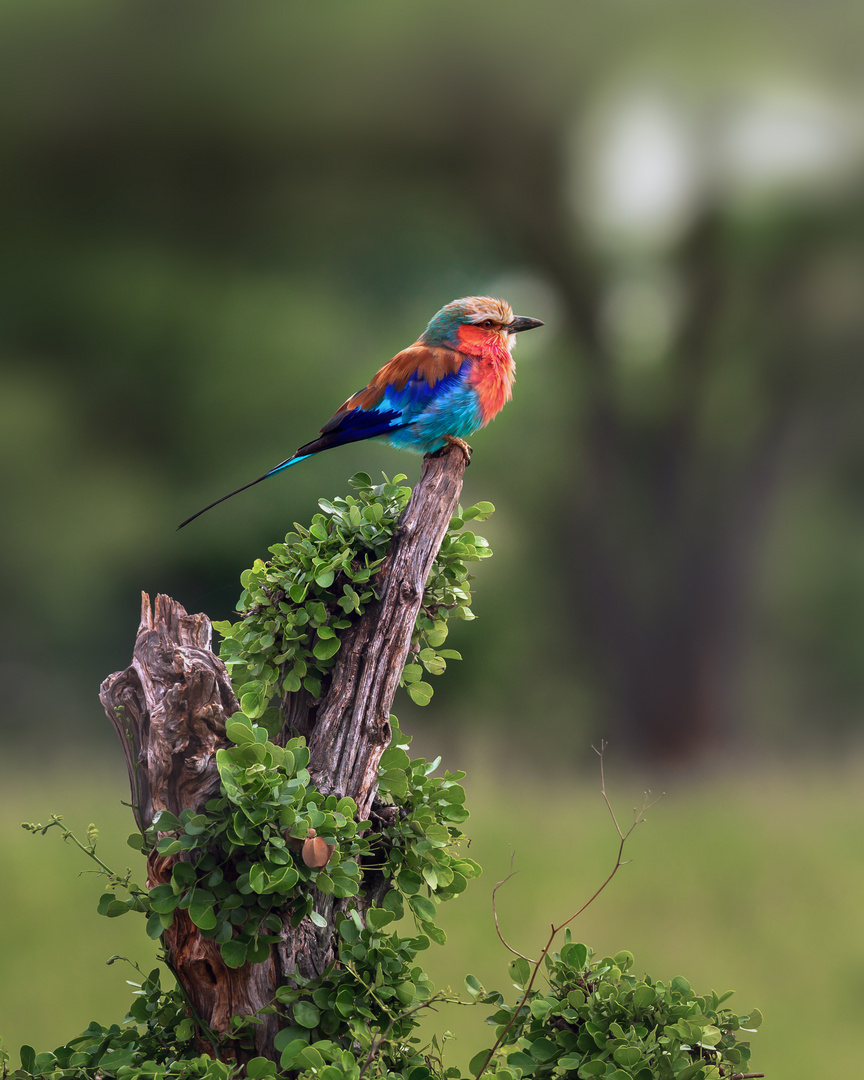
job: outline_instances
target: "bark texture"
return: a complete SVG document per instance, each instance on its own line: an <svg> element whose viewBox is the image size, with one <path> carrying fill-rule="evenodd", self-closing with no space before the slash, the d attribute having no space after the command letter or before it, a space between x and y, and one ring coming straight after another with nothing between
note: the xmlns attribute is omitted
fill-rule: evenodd
<svg viewBox="0 0 864 1080"><path fill-rule="evenodd" d="M465 465L461 450L423 459L423 472L400 522L387 557L375 580L379 598L343 637L338 661L321 699L314 700L304 691L286 696L280 743L296 731L306 736L310 750L310 774L319 790L355 799L360 820L369 816L377 786L378 763L391 737L389 715L429 573L459 499ZM225 722L239 708L224 664L211 650L212 628L205 614L189 615L178 602L159 594L152 609L149 596L143 594L141 619L130 667L104 681L99 697L120 738L126 760L138 828L146 830L162 808L178 816L184 808L201 809L219 790L215 751L226 745ZM315 892L314 907L328 922L320 929L307 919L293 929L286 914L280 940L266 962L230 969L223 963L218 944L200 934L185 912L179 910L163 939L172 968L199 1017L220 1037L227 1034L232 1016L254 1015L273 1000L274 991L298 972L308 977L320 974L335 955L333 919L343 901ZM277 1057L272 1043L281 1023L271 1014L252 1029L254 1046L247 1056ZM148 859L148 888L169 881L175 857L161 857L152 852ZM357 900L368 904L382 884L371 875ZM223 1054L242 1061L248 1054L228 1045ZM201 1050L212 1049L202 1036Z"/></svg>

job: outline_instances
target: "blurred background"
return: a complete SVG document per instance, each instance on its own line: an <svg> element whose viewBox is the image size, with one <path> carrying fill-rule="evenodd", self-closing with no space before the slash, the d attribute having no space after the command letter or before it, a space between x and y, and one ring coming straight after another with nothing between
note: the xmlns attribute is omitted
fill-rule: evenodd
<svg viewBox="0 0 864 1080"><path fill-rule="evenodd" d="M445 985L472 971L490 986L507 986L506 961L492 929L488 893L514 857L523 870L500 902L521 949L537 951L549 923L579 906L610 869L617 843L599 797L593 742L610 740L607 772L626 815L645 787L668 792L633 841L635 859L575 932L602 953L631 948L639 969L716 989L766 1013L753 1062L778 1079L855 1073L864 991L861 715L864 708L864 241L863 8L845 4L621 2L587 5L558 0L315 5L7 0L0 7L0 156L2 171L0 442L2 449L0 876L0 1035L49 1049L87 1025L122 1019L135 973L102 963L113 951L151 961L142 927L95 916L99 886L57 838L29 839L18 824L62 811L78 830L97 820L114 863L130 861L123 759L96 697L101 680L130 661L142 588L224 619L234 609L240 572L358 471L419 474L419 460L366 442L325 454L223 505L178 534L176 522L286 457L453 297L498 294L547 326L519 340L515 398L492 427L478 434L462 501L492 500L498 513L482 528L496 555L476 571L475 622L450 635L466 660L450 667L427 710L396 703L417 750L469 771L474 854L487 873L451 914L453 949L429 967ZM466 1062L485 1040L481 1023L452 1053ZM442 1022L463 1032L465 1010Z"/></svg>

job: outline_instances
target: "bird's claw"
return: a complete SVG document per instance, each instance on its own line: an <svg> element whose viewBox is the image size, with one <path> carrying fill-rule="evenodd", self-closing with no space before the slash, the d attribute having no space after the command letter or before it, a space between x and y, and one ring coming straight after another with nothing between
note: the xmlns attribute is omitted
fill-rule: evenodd
<svg viewBox="0 0 864 1080"><path fill-rule="evenodd" d="M463 439L456 436L446 435L444 437L446 442L445 446L434 452L429 456L436 457L442 456L449 453L452 447L457 447L464 457L466 468L471 462L471 458L473 451L472 447Z"/></svg>

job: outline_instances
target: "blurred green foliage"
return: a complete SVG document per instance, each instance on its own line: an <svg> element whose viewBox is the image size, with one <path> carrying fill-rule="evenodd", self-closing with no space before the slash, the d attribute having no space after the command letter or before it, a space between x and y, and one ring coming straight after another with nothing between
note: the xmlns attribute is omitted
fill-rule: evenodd
<svg viewBox="0 0 864 1080"><path fill-rule="evenodd" d="M832 1068L841 1075L857 1074L864 946L860 923L861 865L855 858L863 788L860 759L833 771L775 770L675 784L632 840L627 864L600 901L579 917L574 933L603 953L616 954L625 944L636 956L635 974L649 970L668 983L682 972L698 987L736 987L735 1002L745 1011L758 1002L767 1017L758 1035L758 1066L770 1076L801 1080L820 1074L828 1050ZM96 1017L105 1023L121 1020L140 975L120 962L104 966L111 954L129 956L148 972L156 947L144 937L140 920L100 918L94 909L102 885L92 875L82 874L82 855L56 839L27 836L16 823L62 806L69 824L81 833L90 819L101 823L101 857L119 869L133 860L135 877L143 873L143 862L124 845L132 817L119 803L126 782L116 768L98 769L92 763L61 772L5 768L0 786L0 818L16 825L0 832L0 859L7 870L0 935L4 976L0 983L3 1037L15 1060L21 1042L41 1047L70 1039ZM502 986L504 960L492 918L490 891L509 871L511 849L518 872L498 894L498 912L504 937L527 955L536 955L549 934L549 921L567 916L594 891L613 865L617 841L593 778L584 777L578 791L502 760L492 764L484 754L469 770L471 857L484 864L484 877L440 913L449 946L424 954L424 966L437 986L460 989L467 970L488 986ZM485 1008L442 1007L424 1022L427 1037L447 1026L460 1035L447 1051L462 1067L477 1048L489 1045ZM613 805L625 808L644 778L618 775L611 758L607 763ZM63 895L63 918L56 917L59 895ZM800 1022L805 1001L809 1023Z"/></svg>
<svg viewBox="0 0 864 1080"><path fill-rule="evenodd" d="M393 450L361 443L307 462L175 535L173 525L206 499L263 471L307 438L391 355L414 339L440 304L465 293L498 292L548 327L519 345L516 401L478 438L466 496L491 498L501 509L489 535L501 558L484 573L477 611L487 628L446 694L447 726L518 730L527 715L548 734L531 752L575 755L599 731L617 730L632 752L682 758L725 746L732 735L767 744L802 734L815 714L837 734L856 725L863 688L864 563L857 553L864 455L859 415L861 322L860 69L855 53L862 13L846 7L661 3L477 2L292 5L49 3L9 0L0 11L0 152L4 158L0 418L4 567L0 581L4 724L14 737L38 687L43 708L31 729L56 741L111 738L94 702L97 682L128 662L140 589L170 592L189 608L230 617L238 571L354 472L417 468Z"/></svg>
<svg viewBox="0 0 864 1080"><path fill-rule="evenodd" d="M820 741L830 753L859 730L864 666L864 429L860 423L861 287L861 9L840 4L609 2L591 7L562 0L307 5L9 0L0 9L0 187L7 212L0 254L0 497L4 506L0 582L5 767L0 788L2 890L0 1015L10 1046L71 1037L95 1016L120 1019L134 975L93 956L132 955L147 971L153 958L133 921L99 919L76 853L61 847L48 859L17 822L60 808L69 820L100 822L106 861L123 867L129 823L119 754L105 772L88 756L93 744L117 749L94 695L100 679L129 663L140 589L171 592L190 609L230 618L240 570L360 469L420 471L397 452L365 443L316 458L178 535L173 526L197 506L281 460L455 295L497 292L548 326L519 344L515 402L477 439L464 497L493 499L499 511L485 529L498 556L479 571L475 612L483 620L453 671L436 717L403 709L406 730L443 724L446 739L474 761L472 851L492 883L507 874L510 847L521 871L498 897L504 933L529 953L608 870L614 840L590 782L571 792L569 765L623 713L613 652L597 648L608 583L578 541L585 522L638 604L643 644L673 623L665 598L677 576L711 626L679 542L697 528L748 554L734 592L734 663L722 644L719 752L770 747L774 764L751 773L738 752L733 773L676 779L615 886L581 919L580 937L610 954L626 945L650 971L738 988L742 1007L765 1007L759 1067L790 1080L821 1074L826 1046L837 1075L858 1075L864 959L860 912L861 763L852 755L832 773L777 764ZM442 919L453 947L427 967L437 985L459 985L466 969L497 986L501 959L484 885ZM651 193L670 130L692 154L676 199L633 223L632 190ZM621 175L604 146L635 100L637 155L625 155L631 219L614 199ZM802 174L768 118L779 119L840 162ZM675 668L695 623L682 619L664 664ZM758 465L749 488L709 462ZM683 475L696 495L670 513L669 492ZM605 439L610 432L626 469L614 486ZM713 455L673 454L682 432ZM441 738L426 729L420 751L435 756ZM648 679L658 655L639 648ZM597 590L593 616L578 584ZM561 768L539 778L530 759ZM749 147L749 175L731 150Z"/></svg>

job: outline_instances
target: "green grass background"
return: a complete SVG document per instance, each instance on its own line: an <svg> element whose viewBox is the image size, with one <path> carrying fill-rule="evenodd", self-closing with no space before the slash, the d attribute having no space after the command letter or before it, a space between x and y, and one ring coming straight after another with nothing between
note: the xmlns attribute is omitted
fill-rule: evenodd
<svg viewBox="0 0 864 1080"><path fill-rule="evenodd" d="M862 917L864 761L855 758L834 766L764 765L707 776L665 778L665 795L627 845L630 862L574 927L574 934L601 954L627 948L636 955L636 969L664 979L684 974L698 990L735 990L741 1012L758 1005L766 1022L754 1039L753 1065L777 1080L862 1076L861 1018L864 1013L864 921ZM80 834L92 820L101 828L100 856L118 869L131 864L142 881L144 861L124 844L132 828L122 759L96 767L70 761L33 771L5 766L0 775L0 1033L16 1064L20 1043L50 1050L80 1032L90 1020L119 1021L129 1005L136 973L124 963L105 964L112 953L130 956L148 971L156 952L135 915L107 921L94 911L102 886L82 855L54 834L34 838L19 828L22 820L43 820L56 811ZM464 896L441 909L449 944L424 955L436 985L460 990L469 971L488 987L508 992L507 955L495 936L490 900L492 886L509 872L511 851L518 874L498 893L501 930L517 949L536 956L553 920L560 921L587 899L614 864L617 839L600 795L597 774L546 776L478 758L468 775L470 855L484 866L484 874ZM451 1029L459 1038L451 1047L452 1063L464 1064L489 1041L484 1008L443 1007L426 1022L427 1033ZM607 757L608 791L623 824L642 800L645 777L617 773L613 757Z"/></svg>

